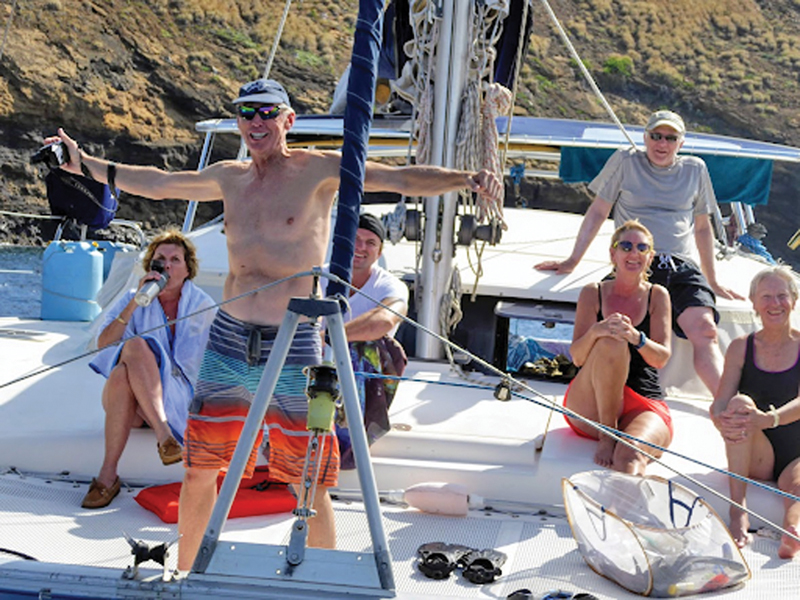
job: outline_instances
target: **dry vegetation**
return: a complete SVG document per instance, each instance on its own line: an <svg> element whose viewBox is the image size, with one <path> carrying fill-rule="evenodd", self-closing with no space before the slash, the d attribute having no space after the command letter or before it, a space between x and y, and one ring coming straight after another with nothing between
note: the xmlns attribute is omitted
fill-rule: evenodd
<svg viewBox="0 0 800 600"><path fill-rule="evenodd" d="M257 0L48 0L20 0L6 51L0 85L0 118L13 118L34 110L33 95L39 87L52 105L64 111L67 120L78 115L100 134L105 131L151 142L189 141L193 118L227 113L226 101L238 82L256 77L262 72L284 7L282 2L265 3ZM792 114L800 69L800 29L797 18L798 0L765 3L749 0L554 0L553 6L590 69L615 102L624 120L638 122L656 105L676 104L689 112L697 128L727 133L754 130L773 139L791 139L800 123ZM354 27L357 0L296 0L288 17L273 72L286 80L302 110L324 112L337 78L347 61ZM535 25L518 95L518 111L550 116L603 118L599 104L591 97L539 4L534 2Z"/></svg>
<svg viewBox="0 0 800 600"><path fill-rule="evenodd" d="M569 3L563 0L554 5L585 62L617 102L624 121L639 122L654 106L673 106L688 113L694 129L727 133L757 132L768 139L791 141L798 136L798 122L794 115L800 68L800 27L797 1L764 3L753 0L578 0ZM568 116L600 116L599 107L584 100L575 101L573 78L576 68L565 56L561 42L553 39L552 29L542 27L547 17L537 9L538 20L525 80L529 92L521 97L525 110L547 110L548 106ZM559 88L564 88L560 103L552 103Z"/></svg>

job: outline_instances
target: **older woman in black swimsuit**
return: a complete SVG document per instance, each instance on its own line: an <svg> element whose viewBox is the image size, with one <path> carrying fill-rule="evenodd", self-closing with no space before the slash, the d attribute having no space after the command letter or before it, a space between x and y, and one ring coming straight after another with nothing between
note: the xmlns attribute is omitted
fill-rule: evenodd
<svg viewBox="0 0 800 600"><path fill-rule="evenodd" d="M754 309L763 327L754 333L735 339L727 350L722 378L711 409L712 419L724 438L730 471L748 477L776 481L781 490L800 496L800 354L800 331L792 327L791 315L798 298L798 286L793 276L783 268L773 267L759 272L751 283L750 296ZM730 529L738 545L742 547L750 541L748 513L732 505L730 511ZM796 537L800 526L800 503L786 499L783 527ZM800 550L800 542L784 534L778 553L781 558L793 558ZM746 483L730 478L730 499L745 506Z"/></svg>
<svg viewBox="0 0 800 600"><path fill-rule="evenodd" d="M612 279L583 287L578 301L571 351L573 362L581 368L565 395L564 405L582 416L645 441L666 447L672 440L672 422L659 381L657 369L663 367L670 357L671 323L671 304L666 288L647 282L647 274L654 255L652 234L639 221L628 221L619 227L612 236L610 254L615 274ZM568 424L580 435L600 440L594 457L595 463L626 473L643 475L649 458L579 420L567 417ZM660 454L647 446L646 451L655 455Z"/></svg>

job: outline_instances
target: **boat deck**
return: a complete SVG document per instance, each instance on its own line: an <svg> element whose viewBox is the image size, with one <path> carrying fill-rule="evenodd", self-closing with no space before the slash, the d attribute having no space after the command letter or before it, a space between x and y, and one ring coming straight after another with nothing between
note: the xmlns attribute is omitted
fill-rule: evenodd
<svg viewBox="0 0 800 600"><path fill-rule="evenodd" d="M383 506L382 518L391 555L397 597L405 599L462 598L504 598L510 593L524 587L538 594L555 589L590 592L603 600L639 598L593 572L583 560L574 541L566 517L550 514L525 515L474 511L464 518L434 515L395 506ZM97 566L119 573L133 563L129 547L122 532L152 545L176 539L176 526L162 523L157 517L139 506L134 500L135 490L125 489L108 509L90 511L78 508L87 485L8 474L0 476L0 503L5 517L0 529L2 548L26 554L40 561L69 565ZM491 584L475 585L454 573L449 579L437 581L426 578L415 568L416 549L422 544L434 541L457 543L480 549L493 548L509 555L501 577ZM796 597L800 575L800 563L776 559L777 540L757 535L753 544L743 551L754 575L743 587L707 595L734 599L781 598ZM221 539L232 542L260 542L287 545L292 521L290 515L234 519L227 523ZM357 502L335 502L338 548L353 552L372 552L363 507ZM142 565L141 577L155 577L161 573L154 562ZM14 558L0 551L0 575L4 569L3 558ZM175 568L175 553L167 561L168 567ZM49 544L42 544L42 531L46 530ZM285 593L274 597L293 597Z"/></svg>
<svg viewBox="0 0 800 600"><path fill-rule="evenodd" d="M416 483L436 481L459 483L494 506L521 504L509 512L473 511L465 518L432 515L396 506L382 505L383 521L392 558L398 598L501 598L524 587L538 593L554 589L590 592L603 599L635 597L594 573L582 560L561 507L561 478L593 468L594 442L575 436L560 415L527 399L495 400L492 392L497 379L479 376L469 383L454 376L446 364L412 360L391 410L393 429L370 449L379 490L404 489ZM132 500L137 488L126 488L106 510L90 511L78 507L102 455L102 412L99 401L100 379L79 362L66 367L64 377L82 383L87 389L66 392L44 412L20 406L20 395L0 405L0 453L4 467L25 466L0 476L0 510L5 516L0 528L0 547L47 562L104 567L116 574L131 564L130 549L122 534L153 544L176 539L176 527L163 523ZM497 583L478 587L455 575L445 581L428 580L414 568L417 547L432 540L500 550L510 556ZM778 540L765 532L744 553L755 577L740 590L723 592L729 598L789 597L800 589L800 563L776 559ZM671 448L720 468L726 464L721 440L705 415L707 404L701 401L669 398L677 435ZM128 485L181 480L181 465L164 467L159 464L152 431L135 431L120 466L121 477ZM230 520L221 539L237 543L258 541L285 546L293 520L288 515ZM364 510L357 502L335 503L339 548L353 552L371 551ZM724 476L676 457L667 457L665 463L692 475L723 493L728 490ZM779 523L783 508L779 498L761 489L749 490L750 507ZM531 385L543 396L560 403L565 385L535 380ZM72 336L48 350L44 363L77 349ZM358 488L354 471L342 473L341 490ZM34 412L37 427L15 428L14 421ZM728 505L701 492L725 519ZM653 465L648 472L676 477L663 466ZM63 475L43 478L33 472ZM17 327L32 330L36 322ZM441 384L456 384L443 392ZM31 352L41 347L30 341ZM75 378L75 368L86 374Z"/></svg>
<svg viewBox="0 0 800 600"><path fill-rule="evenodd" d="M424 482L458 483L490 505L514 512L472 512L465 518L439 516L382 504L383 521L393 562L397 596L404 599L443 598L501 598L522 587L540 594L552 589L588 591L603 599L634 597L590 570L579 554L562 510L561 479L593 468L595 442L575 436L562 417L534 399L561 403L566 385L547 381L529 382L540 395L500 402L492 394L498 379L473 374L468 382L455 376L446 363L411 360L390 411L392 430L372 446L371 454L379 491L399 490ZM104 417L100 402L103 380L88 368L89 356L73 359L87 350L88 324L0 318L0 385L33 369L70 361L52 371L0 389L0 548L36 557L40 562L22 561L0 551L0 583L7 577L3 561L11 561L18 571L45 569L51 562L78 570L98 566L115 582L132 560L123 533L153 544L174 540L177 531L133 501L137 486L181 480L182 465L161 466L152 430L134 430L119 465L120 478L128 486L106 510L81 510L80 501L102 461ZM497 264L505 273L482 280L482 291L497 289L498 299L575 301L580 287L607 272L607 226L598 238L601 248L574 273L565 277L533 271L531 265L544 258L566 254L573 240L576 216L565 216L555 220L546 240L532 241L508 235L514 259L487 251L483 262ZM672 391L668 400L677 432L670 448L703 464L668 455L664 463L727 495L727 478L713 469L725 467L724 443L707 417L708 402L692 392L690 353L684 348L663 373ZM504 551L510 556L497 583L478 587L455 575L445 582L425 579L414 567L417 547L433 540ZM800 588L800 563L776 559L778 540L762 535L744 553L755 576L742 589L718 593L733 598L796 597ZM286 545L293 520L287 516L235 519L226 524L221 539L244 546L257 541ZM362 507L357 503L335 503L339 547L351 553L369 552L370 541ZM747 493L750 508L779 524L783 513L782 499L767 490L751 487ZM729 302L723 313L723 343L752 325L748 304ZM202 258L209 290L225 276L224 251ZM281 590L271 598L320 598L319 585ZM698 490L724 519L728 516L728 504L708 491ZM218 228L204 231L207 253L225 242ZM341 473L341 493L358 488L355 472ZM647 471L693 485L661 465L652 465ZM403 257L414 258L408 247L399 249L398 272L404 273ZM720 263L720 271L730 279L734 261ZM346 589L324 593L326 598L349 597ZM264 597L263 586L259 589L238 597ZM517 282L515 289L501 289L501 280ZM186 580L205 584L206 579L195 575ZM751 273L741 272L738 281L745 281Z"/></svg>

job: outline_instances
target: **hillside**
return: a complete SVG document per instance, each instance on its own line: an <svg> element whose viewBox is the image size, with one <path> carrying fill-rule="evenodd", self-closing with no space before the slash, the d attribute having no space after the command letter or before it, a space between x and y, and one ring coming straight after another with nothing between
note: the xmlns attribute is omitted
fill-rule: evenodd
<svg viewBox="0 0 800 600"><path fill-rule="evenodd" d="M0 203L4 210L46 213L42 175L27 159L43 138L62 124L91 153L121 161L175 169L196 167L200 147L193 123L213 116L232 116L229 102L240 82L258 77L264 69L284 4L242 0L18 0L13 16L10 2L2 6L2 27L10 26L0 62ZM553 0L552 5L584 60L623 122L641 124L652 110L668 106L684 114L690 129L752 138L800 146L800 4L800 0ZM326 112L335 83L348 60L357 6L356 0L294 0L271 74L285 83L299 112ZM517 112L544 116L609 120L578 72L538 1L533 6L535 22L517 96ZM800 165L777 166L769 207L758 207L755 214L770 230L766 241L775 254L796 262L785 242L800 225L794 194L800 183ZM140 221L148 228L180 221L185 203L174 200L156 204L127 196L117 216ZM587 201L585 189L527 181L524 196L541 205L567 196L576 200L576 211ZM0 241L39 243L48 236L35 220L0 217ZM235 139L216 145L215 156L235 152ZM199 219L210 218L220 207L204 206Z"/></svg>

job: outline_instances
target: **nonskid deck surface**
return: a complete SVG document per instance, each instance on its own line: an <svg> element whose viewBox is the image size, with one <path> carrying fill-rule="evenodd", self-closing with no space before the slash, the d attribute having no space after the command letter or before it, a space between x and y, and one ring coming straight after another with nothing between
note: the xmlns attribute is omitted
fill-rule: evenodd
<svg viewBox="0 0 800 600"><path fill-rule="evenodd" d="M461 482L471 494L548 505L560 504L560 477L593 468L594 442L579 438L568 429L562 416L527 400L497 401L491 393L497 378L481 378L472 386L442 387L438 382L463 383L445 364L412 361L405 375L419 381L403 381L390 412L393 430L371 447L379 490L402 489L423 481ZM175 538L175 530L134 504L131 493L125 492L105 511L85 511L78 508L89 478L96 474L102 454L102 411L99 400L102 378L92 375L84 361L62 368L54 378L25 383L26 393L0 401L0 466L17 465L22 472L70 472L80 483L19 484L6 484L18 476L3 476L0 494L0 509L11 516L0 527L0 545L48 561L63 562L73 555L77 564L92 564L122 569L130 564L129 548L120 531L155 544ZM524 586L538 593L555 588L586 589L603 598L625 598L623 590L593 574L579 556L566 523L558 517L536 519L474 514L466 519L438 517L386 507L384 520L395 563L397 590L408 597L501 597ZM413 568L417 546L432 540L508 550L509 560L499 583L481 589L457 577L443 582L428 581ZM724 466L724 447L707 416L707 403L669 399L676 427L675 449L718 466ZM135 431L119 468L125 482L178 480L183 476L180 465L164 469L158 460L151 431ZM788 588L766 587L771 597L796 597L800 582L795 566L776 559L777 541L760 539L746 555L758 578L774 573ZM65 330L47 334L50 343L32 338L10 356L10 362L21 362L26 352L45 365L80 352L81 324L65 324ZM292 520L286 517L235 520L227 525L222 539L266 538L285 545ZM365 522L358 508L336 507L340 548L360 551L369 544ZM667 460L727 492L725 477L680 460ZM531 387L560 404L565 385L535 380ZM43 322L10 322L9 329L45 329ZM731 597L752 598L761 585L751 583ZM502 523L488 538L470 539L488 524ZM773 520L780 522L781 500L769 497ZM42 500L54 488L64 492L68 499ZM748 493L751 507L758 509L760 489ZM357 488L349 473L342 476L342 487ZM725 519L728 506L718 504L714 506ZM536 441L547 431L544 446L538 451ZM648 471L668 475L656 466ZM21 506L8 499L25 499Z"/></svg>
<svg viewBox="0 0 800 600"><path fill-rule="evenodd" d="M583 562L564 518L550 515L515 515L475 512L464 518L431 515L397 507L383 507L383 520L391 553L398 595L407 593L417 597L503 598L510 592L523 587L536 591L562 589L589 591L601 598L637 598L593 573ZM165 524L136 504L131 491L124 491L107 510L87 511L78 507L86 486L62 481L20 477L14 473L0 477L0 503L7 518L0 527L3 548L30 555L42 561L63 564L78 564L123 569L131 563L130 549L121 532L151 544L175 539L176 527ZM476 586L455 575L443 582L425 579L415 568L416 548L430 541L457 543L480 549L491 548L505 552L508 556L501 578L492 585ZM754 593L762 588L785 598L798 591L800 563L775 560L777 541L758 537L753 546L745 552L746 558L756 573L753 581L743 589L726 595L731 598L755 598ZM264 541L275 544L287 544L292 519L289 515L232 520L226 526L222 539L234 541ZM335 503L339 549L360 552L370 551L370 545L363 509L359 503ZM168 564L174 566L174 555Z"/></svg>
<svg viewBox="0 0 800 600"><path fill-rule="evenodd" d="M427 514L397 506L382 506L383 522L391 555L398 598L503 598L516 589L527 588L538 593L554 589L591 592L603 600L639 598L594 573L582 560L565 517L551 514L511 514L471 511L467 517L452 517ZM46 562L95 566L122 570L132 563L129 546L122 532L153 545L176 538L176 526L164 524L157 517L135 504L133 491L124 490L108 509L89 511L78 507L87 485L6 474L0 477L0 508L5 516L0 528L0 547ZM462 544L477 549L491 548L508 554L502 575L495 583L479 586L470 583L455 573L447 580L437 581L425 578L415 567L418 546L433 541ZM755 576L743 588L718 594L727 598L795 598L800 588L800 561L783 561L776 558L778 540L757 536L755 542L743 552ZM230 520L224 528L222 540L288 544L292 515L284 515ZM371 546L363 506L356 502L335 502L338 549L356 552L371 552ZM174 552L167 563L171 569L175 566ZM153 563L141 565L150 574L148 567L158 567Z"/></svg>

